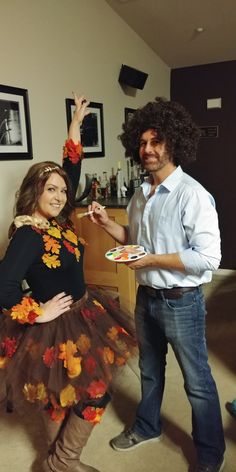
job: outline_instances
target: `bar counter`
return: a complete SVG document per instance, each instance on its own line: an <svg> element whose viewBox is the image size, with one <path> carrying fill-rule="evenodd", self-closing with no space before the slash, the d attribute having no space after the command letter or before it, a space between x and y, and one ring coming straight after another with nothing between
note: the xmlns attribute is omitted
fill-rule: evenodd
<svg viewBox="0 0 236 472"><path fill-rule="evenodd" d="M119 296L120 304L131 312L133 312L135 302L137 285L135 278L135 272L128 268L125 263L116 263L106 259L105 254L108 250L118 245L114 239L101 228L90 221L88 217L79 217L84 212L90 202L91 204L91 199L86 199L79 203L73 214L73 219L78 236L83 238L86 242L85 248L84 265L85 280L88 285L95 285L105 288ZM111 198L98 200L100 204L106 206L106 210L110 218L123 226L128 224L128 219L126 209L130 198L116 198Z"/></svg>

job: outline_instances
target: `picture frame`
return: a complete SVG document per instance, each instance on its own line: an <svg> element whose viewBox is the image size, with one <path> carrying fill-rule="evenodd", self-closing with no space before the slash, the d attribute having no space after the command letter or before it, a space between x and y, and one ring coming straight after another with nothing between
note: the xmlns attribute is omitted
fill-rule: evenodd
<svg viewBox="0 0 236 472"><path fill-rule="evenodd" d="M125 107L124 112L125 123L127 123L127 122L132 115L136 110L136 109Z"/></svg>
<svg viewBox="0 0 236 472"><path fill-rule="evenodd" d="M95 102L90 102L88 109L91 113L85 117L82 124L80 128L81 136L81 143L83 147L84 157L87 158L96 158L105 156L104 133L103 110L103 104ZM66 98L66 110L67 122L68 130L70 125L75 108L74 100L72 99Z"/></svg>
<svg viewBox="0 0 236 472"><path fill-rule="evenodd" d="M0 160L17 160L32 159L33 157L30 117L28 95L28 91L25 89L0 84Z"/></svg>

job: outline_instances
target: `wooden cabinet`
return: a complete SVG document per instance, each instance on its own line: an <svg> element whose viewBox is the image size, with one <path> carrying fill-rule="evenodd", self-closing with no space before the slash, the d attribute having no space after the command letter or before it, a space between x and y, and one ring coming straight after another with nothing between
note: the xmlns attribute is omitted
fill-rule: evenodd
<svg viewBox="0 0 236 472"><path fill-rule="evenodd" d="M121 305L133 312L135 303L136 293L136 288L135 273L124 264L111 262L105 258L105 252L109 249L118 245L113 238L98 226L90 222L88 218L79 218L76 216L87 210L81 207L76 209L73 216L73 219L78 235L86 240L87 246L85 246L84 269L86 283L90 285L96 285L107 289L113 292L118 292ZM122 208L108 208L107 212L110 218L115 220L118 224L125 225L128 223L126 210Z"/></svg>

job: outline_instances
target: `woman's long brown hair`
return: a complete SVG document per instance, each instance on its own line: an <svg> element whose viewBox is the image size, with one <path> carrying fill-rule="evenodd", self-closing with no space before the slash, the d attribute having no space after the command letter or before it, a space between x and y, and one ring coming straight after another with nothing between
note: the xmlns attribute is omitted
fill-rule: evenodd
<svg viewBox="0 0 236 472"><path fill-rule="evenodd" d="M71 184L68 175L60 165L52 161L45 161L43 162L37 163L30 167L26 175L23 180L19 190L17 193L17 198L15 206L14 216L27 215L33 215L37 207L39 197L42 195L46 182L52 173L56 173L64 179L67 189L67 201L58 218L60 222L71 224L70 215L74 208L74 196ZM11 237L15 229L14 221L10 226L9 231L9 237Z"/></svg>

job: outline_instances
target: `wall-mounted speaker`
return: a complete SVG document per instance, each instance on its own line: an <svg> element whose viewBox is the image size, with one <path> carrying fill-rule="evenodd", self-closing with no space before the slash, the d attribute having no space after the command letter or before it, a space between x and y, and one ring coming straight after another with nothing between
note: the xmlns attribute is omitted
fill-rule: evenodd
<svg viewBox="0 0 236 472"><path fill-rule="evenodd" d="M139 89L143 89L148 76L148 74L133 68L126 65L122 65L120 72L118 81L123 85L127 85L131 87Z"/></svg>

